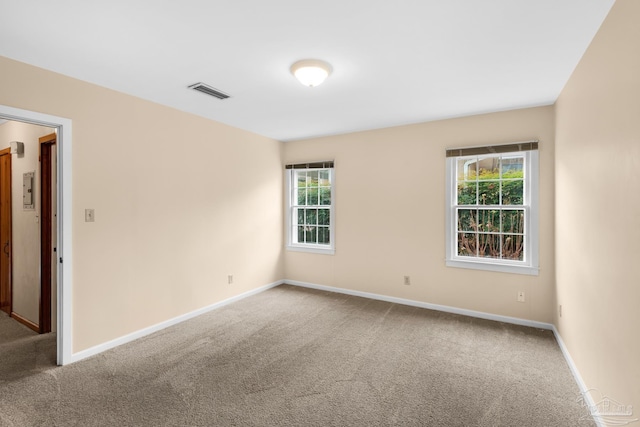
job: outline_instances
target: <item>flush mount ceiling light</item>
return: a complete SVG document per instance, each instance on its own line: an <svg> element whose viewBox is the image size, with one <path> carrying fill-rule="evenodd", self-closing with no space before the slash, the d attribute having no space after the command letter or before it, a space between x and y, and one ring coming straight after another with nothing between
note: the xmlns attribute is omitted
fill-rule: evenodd
<svg viewBox="0 0 640 427"><path fill-rule="evenodd" d="M330 74L332 70L331 65L324 61L313 59L307 59L305 60L297 61L290 68L292 74L305 86L314 87L320 85Z"/></svg>

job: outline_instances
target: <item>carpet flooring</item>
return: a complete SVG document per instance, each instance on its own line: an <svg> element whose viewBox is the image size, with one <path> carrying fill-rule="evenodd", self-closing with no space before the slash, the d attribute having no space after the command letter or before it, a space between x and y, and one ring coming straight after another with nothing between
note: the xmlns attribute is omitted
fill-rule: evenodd
<svg viewBox="0 0 640 427"><path fill-rule="evenodd" d="M55 335L38 336L5 316L0 319L0 426L545 426L595 426L578 403L579 390L551 332L333 293L282 285L82 361L63 367L55 367Z"/></svg>

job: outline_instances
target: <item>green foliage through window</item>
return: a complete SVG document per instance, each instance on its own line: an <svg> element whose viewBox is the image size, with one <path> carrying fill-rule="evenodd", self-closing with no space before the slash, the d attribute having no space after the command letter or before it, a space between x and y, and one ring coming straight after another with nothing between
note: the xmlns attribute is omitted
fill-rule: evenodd
<svg viewBox="0 0 640 427"><path fill-rule="evenodd" d="M457 158L457 206L456 210L457 226L457 255L462 256L516 260L523 261L525 242L525 225L524 192L525 188L524 155L497 156Z"/></svg>
<svg viewBox="0 0 640 427"><path fill-rule="evenodd" d="M292 170L292 181L293 186L292 203L293 212L291 218L294 231L294 243L298 243L318 245L331 245L331 173L330 169L311 170Z"/></svg>

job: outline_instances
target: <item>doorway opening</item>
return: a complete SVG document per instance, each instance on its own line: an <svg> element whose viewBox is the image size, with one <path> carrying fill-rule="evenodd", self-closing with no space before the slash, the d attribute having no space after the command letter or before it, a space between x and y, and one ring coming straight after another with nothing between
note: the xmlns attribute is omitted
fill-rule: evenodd
<svg viewBox="0 0 640 427"><path fill-rule="evenodd" d="M12 290L12 193L11 149L8 147L0 150L0 245L3 249L0 253L0 309L11 316L13 299Z"/></svg>
<svg viewBox="0 0 640 427"><path fill-rule="evenodd" d="M71 179L71 126L72 122L68 119L11 107L0 105L0 119L14 121L53 128L51 134L39 139L39 154L47 163L42 165L45 173L39 175L46 181L39 184L48 187L48 197L35 202L41 204L41 217L38 219L43 242L36 254L31 254L41 262L39 286L42 292L38 307L39 333L51 331L51 311L57 314L55 323L57 347L57 364L62 365L73 362L71 312L72 268ZM24 186L29 185L29 177L25 176ZM45 292L48 285L48 302ZM48 178L43 176L49 171Z"/></svg>
<svg viewBox="0 0 640 427"><path fill-rule="evenodd" d="M51 274L56 259L52 259L52 253L56 248L57 236L51 222L56 216L54 200L56 196L55 152L51 148L57 138L53 128L15 121L4 121L0 126L0 247L0 305L3 311L16 321L40 334L56 331L56 309L50 304L55 300L56 276Z"/></svg>
<svg viewBox="0 0 640 427"><path fill-rule="evenodd" d="M55 254L57 250L56 228L52 226L56 215L55 197L57 193L55 145L57 141L56 132L39 138L40 178L40 292L39 315L39 333L47 333L52 331L52 289L55 290L56 282L53 272L56 265Z"/></svg>

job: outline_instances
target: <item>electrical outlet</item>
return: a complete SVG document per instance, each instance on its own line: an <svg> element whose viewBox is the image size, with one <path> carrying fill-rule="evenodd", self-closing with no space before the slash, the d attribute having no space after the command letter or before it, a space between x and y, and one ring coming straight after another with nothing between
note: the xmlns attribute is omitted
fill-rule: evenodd
<svg viewBox="0 0 640 427"><path fill-rule="evenodd" d="M517 295L517 301L520 302L525 302L525 292L523 291L519 291Z"/></svg>
<svg viewBox="0 0 640 427"><path fill-rule="evenodd" d="M410 276L404 276L404 285L411 285Z"/></svg>
<svg viewBox="0 0 640 427"><path fill-rule="evenodd" d="M559 308L559 317L562 317L562 306L560 303Z"/></svg>
<svg viewBox="0 0 640 427"><path fill-rule="evenodd" d="M233 275L228 275L228 284L233 284L233 280L234 281Z"/></svg>

